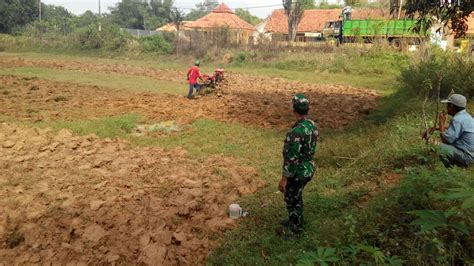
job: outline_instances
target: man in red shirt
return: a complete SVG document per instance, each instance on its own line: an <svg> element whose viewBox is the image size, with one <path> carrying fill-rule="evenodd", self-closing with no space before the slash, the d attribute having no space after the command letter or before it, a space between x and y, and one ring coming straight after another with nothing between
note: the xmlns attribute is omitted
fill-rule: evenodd
<svg viewBox="0 0 474 266"><path fill-rule="evenodd" d="M191 67L188 71L187 75L187 79L189 82L189 88L188 99L192 99L193 97L193 91L195 88L198 93L201 88L201 86L202 85L198 84L197 80L200 79L202 80L201 75L200 68L199 70L200 61L198 60L196 60L195 65Z"/></svg>

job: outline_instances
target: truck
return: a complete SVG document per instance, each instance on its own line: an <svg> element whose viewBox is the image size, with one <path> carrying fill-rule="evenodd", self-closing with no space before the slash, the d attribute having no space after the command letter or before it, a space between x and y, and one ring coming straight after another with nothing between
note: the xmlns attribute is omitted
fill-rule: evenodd
<svg viewBox="0 0 474 266"><path fill-rule="evenodd" d="M398 20L378 19L343 19L345 20L327 21L323 30L323 37L326 39L335 39L339 43L347 43L361 41L369 43L373 42L376 39L386 39L390 44L396 48L401 49L404 43L416 43L419 39L418 35L411 30L415 24L415 20L409 19Z"/></svg>

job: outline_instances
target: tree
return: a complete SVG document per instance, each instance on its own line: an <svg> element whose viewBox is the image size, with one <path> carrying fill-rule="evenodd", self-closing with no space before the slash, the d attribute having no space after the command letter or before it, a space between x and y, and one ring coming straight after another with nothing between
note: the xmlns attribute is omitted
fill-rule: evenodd
<svg viewBox="0 0 474 266"><path fill-rule="evenodd" d="M297 28L302 18L304 11L303 4L303 0L283 0L283 4L285 12L288 17L288 40L291 42L295 41L297 30Z"/></svg>
<svg viewBox="0 0 474 266"><path fill-rule="evenodd" d="M316 8L321 9L333 9L340 8L342 7L338 4L331 4L327 2L329 1L325 0L321 0L316 7Z"/></svg>
<svg viewBox="0 0 474 266"><path fill-rule="evenodd" d="M360 1L358 0L344 0L345 5L348 6L355 6L359 5Z"/></svg>
<svg viewBox="0 0 474 266"><path fill-rule="evenodd" d="M187 14L185 19L191 21L196 20L208 14L215 8L220 4L217 0L207 0L202 3L200 3L196 4L196 8L191 10L190 13Z"/></svg>
<svg viewBox="0 0 474 266"><path fill-rule="evenodd" d="M151 0L150 3L150 13L155 17L159 24L159 25L163 25L174 21L171 19L172 14L175 10L174 6L174 1L172 0Z"/></svg>
<svg viewBox="0 0 474 266"><path fill-rule="evenodd" d="M181 26L183 22L185 16L183 12L177 8L173 8L171 12L171 18L172 22L175 26L177 31L176 33L177 43L176 48L176 52L177 56L179 56L180 38L180 32Z"/></svg>
<svg viewBox="0 0 474 266"><path fill-rule="evenodd" d="M316 9L316 5L314 0L302 0L303 4L303 9L307 10L312 9Z"/></svg>
<svg viewBox="0 0 474 266"><path fill-rule="evenodd" d="M456 37L460 37L464 36L468 28L467 25L467 18L474 10L474 1L470 0L408 0L405 5L404 8L408 16L412 18L416 17L417 22L414 28L415 31L421 33L426 33L434 24L441 23L445 26L449 26L455 33Z"/></svg>
<svg viewBox="0 0 474 266"><path fill-rule="evenodd" d="M24 26L38 18L38 8L39 4L38 0L0 0L0 33L13 33L17 29Z"/></svg>
<svg viewBox="0 0 474 266"><path fill-rule="evenodd" d="M143 9L147 10L148 5L140 0L122 0L121 2L117 3L115 7L110 7L112 22L122 27L128 28L139 29L145 29L145 20L143 14Z"/></svg>
<svg viewBox="0 0 474 266"><path fill-rule="evenodd" d="M235 10L235 14L242 19L249 23L253 25L256 25L262 21L261 19L256 16L252 15L248 10L240 9L242 8L238 8Z"/></svg>
<svg viewBox="0 0 474 266"><path fill-rule="evenodd" d="M149 29L153 30L162 25L171 22L170 15L174 4L173 0L123 0L114 7L110 8L111 12L112 21L120 26L128 28L141 29Z"/></svg>

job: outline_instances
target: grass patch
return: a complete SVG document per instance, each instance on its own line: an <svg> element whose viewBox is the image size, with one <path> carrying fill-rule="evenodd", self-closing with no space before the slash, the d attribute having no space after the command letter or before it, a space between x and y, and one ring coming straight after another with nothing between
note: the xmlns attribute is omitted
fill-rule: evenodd
<svg viewBox="0 0 474 266"><path fill-rule="evenodd" d="M146 146L153 145L157 145L168 148L182 147L189 151L192 156L201 157L206 157L210 155L222 155L237 158L244 164L255 167L260 170L264 179L271 179L275 177L275 170L278 166L280 157L281 140L284 134L280 132L248 127L235 123L227 123L204 119L195 121L189 128L177 133L161 138L132 138L133 143Z"/></svg>
<svg viewBox="0 0 474 266"><path fill-rule="evenodd" d="M116 88L125 89L133 91L147 91L157 93L164 93L178 95L185 94L186 89L186 85L174 82L152 79L152 78L136 76L112 74L107 74L73 71L66 71L53 69L32 67L19 67L17 68L4 68L0 69L0 75L13 75L27 77L35 77L48 80L63 82L69 82L84 85L90 85L111 88Z"/></svg>
<svg viewBox="0 0 474 266"><path fill-rule="evenodd" d="M337 249L337 256L343 265L350 261L357 264L374 263L373 252L381 252L385 262L402 260L416 264L423 262L424 252L413 237L418 228L409 224L414 218L407 213L415 209L434 208L436 200L432 197L428 199L416 191L422 191L422 186L429 193L441 187L454 186L459 180L467 180L474 175L474 169L459 171L456 178L446 180L446 171L440 164L437 159L428 153L429 147L425 146L419 136L419 127L421 123L417 108L421 104L418 100L407 101L405 96L397 95L390 99L390 104L383 106L366 121L341 132L328 132L322 131L316 158L317 166L317 176L305 190L306 235L299 239L285 240L275 232L279 227L278 222L286 217L286 211L281 194L274 194L280 171L279 164L280 154L277 143L281 144L282 138L274 138L275 145L267 147L273 150L274 155L264 159L269 173L270 186L257 194L241 199L241 204L253 215L247 219L235 230L226 234L224 244L215 250L208 260L209 265L233 264L237 261L244 265L269 265L296 264L305 253L314 251L318 248L333 247ZM381 185L364 209L357 204L371 190L364 185L368 183L378 184L384 181L379 178L386 172L396 172L405 176L399 184L395 184L393 189ZM354 256L343 252L350 249L354 245ZM428 181L430 176L438 176L437 181ZM459 249L449 255L454 257L458 255ZM398 108L397 115L392 114L394 108ZM425 174L423 178L418 175L419 171ZM392 234L392 230L398 230L399 234ZM380 116L388 117L381 122ZM466 218L473 219L473 215Z"/></svg>
<svg viewBox="0 0 474 266"><path fill-rule="evenodd" d="M130 115L109 117L96 120L68 121L64 121L47 123L43 123L35 124L36 126L45 127L49 127L55 130L59 130L64 128L71 130L74 134L78 135L82 135L95 134L100 137L105 138L110 138L117 137L126 138L131 132L137 123L140 119L139 115L132 114Z"/></svg>

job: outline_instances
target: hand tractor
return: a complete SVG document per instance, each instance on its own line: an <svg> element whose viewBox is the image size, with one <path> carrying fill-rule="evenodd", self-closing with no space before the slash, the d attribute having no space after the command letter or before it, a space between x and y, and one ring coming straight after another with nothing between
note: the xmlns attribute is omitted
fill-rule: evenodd
<svg viewBox="0 0 474 266"><path fill-rule="evenodd" d="M212 93L216 88L224 79L224 69L216 69L214 73L215 74L203 74L201 77L202 81L201 86L201 91L206 94L208 93Z"/></svg>

